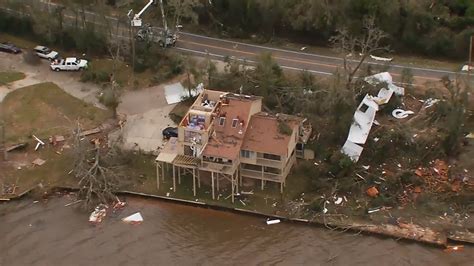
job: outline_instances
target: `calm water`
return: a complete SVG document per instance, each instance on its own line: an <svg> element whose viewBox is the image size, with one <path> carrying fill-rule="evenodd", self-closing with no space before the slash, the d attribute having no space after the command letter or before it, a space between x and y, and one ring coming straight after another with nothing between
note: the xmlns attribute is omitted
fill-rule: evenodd
<svg viewBox="0 0 474 266"><path fill-rule="evenodd" d="M267 226L264 219L143 199L128 199L128 206L119 214L114 217L109 217L98 227L91 227L87 221L88 215L77 210L73 207L64 207L70 200L66 198L55 198L46 203L34 203L27 199L0 205L0 265L225 265L244 264L277 265L474 265L474 247L467 247L460 253L446 253L442 250L413 243L397 242L393 240L330 231L325 229L283 223ZM145 220L143 224L137 225L123 224L119 219L140 210Z"/></svg>

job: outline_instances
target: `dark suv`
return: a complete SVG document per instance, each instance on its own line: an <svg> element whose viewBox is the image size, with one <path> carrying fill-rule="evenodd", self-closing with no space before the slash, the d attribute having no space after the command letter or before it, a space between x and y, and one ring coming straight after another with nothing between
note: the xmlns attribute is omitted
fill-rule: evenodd
<svg viewBox="0 0 474 266"><path fill-rule="evenodd" d="M9 53L16 54L21 53L21 49L17 47L13 44L9 43L0 43L0 51Z"/></svg>

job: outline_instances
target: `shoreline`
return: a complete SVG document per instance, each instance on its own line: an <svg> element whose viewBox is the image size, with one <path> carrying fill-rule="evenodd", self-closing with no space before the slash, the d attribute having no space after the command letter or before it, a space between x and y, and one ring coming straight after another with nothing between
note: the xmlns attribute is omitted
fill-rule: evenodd
<svg viewBox="0 0 474 266"><path fill-rule="evenodd" d="M212 203L208 203L201 201L194 201L172 197L158 195L126 190L115 192L118 195L137 197L165 201L170 203L229 212L244 215L254 216L269 219L278 219L283 222L299 224L307 226L311 226L344 232L349 231L374 236L419 243L439 248L447 248L452 244L459 244L474 245L474 233L467 233L457 230L446 232L434 230L427 227L423 227L413 224L409 227L402 227L386 223L379 224L364 222L365 221L358 222L354 220L352 223L331 221L327 222L326 219L331 219L332 215L326 215L320 216L314 219L307 219L291 217L250 210L239 208L234 208ZM7 202L15 200L21 200L24 196L29 194L35 190L37 185L19 194L7 199L2 199L0 202ZM60 191L77 191L77 187L55 186L47 190L51 192Z"/></svg>

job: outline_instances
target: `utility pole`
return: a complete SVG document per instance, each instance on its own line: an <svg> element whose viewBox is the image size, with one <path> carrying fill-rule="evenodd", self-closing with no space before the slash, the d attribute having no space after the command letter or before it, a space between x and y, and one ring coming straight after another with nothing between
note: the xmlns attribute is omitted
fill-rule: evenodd
<svg viewBox="0 0 474 266"><path fill-rule="evenodd" d="M474 36L470 36L470 42L469 51L468 68L468 82L469 86L471 85L470 74L472 66L473 47L473 42Z"/></svg>

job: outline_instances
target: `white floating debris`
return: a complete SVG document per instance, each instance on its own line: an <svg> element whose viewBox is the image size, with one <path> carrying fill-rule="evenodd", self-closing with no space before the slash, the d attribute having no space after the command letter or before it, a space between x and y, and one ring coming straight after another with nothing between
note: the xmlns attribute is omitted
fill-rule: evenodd
<svg viewBox="0 0 474 266"><path fill-rule="evenodd" d="M271 220L267 219L266 223L268 224L266 225L271 225L280 223L281 221L278 219Z"/></svg>
<svg viewBox="0 0 474 266"><path fill-rule="evenodd" d="M336 200L333 202L337 205L340 205L342 203L343 199L342 197L338 197L337 200Z"/></svg>
<svg viewBox="0 0 474 266"><path fill-rule="evenodd" d="M95 224L101 223L102 221L105 217L108 206L103 204L99 204L91 214L89 218L89 222Z"/></svg>
<svg viewBox="0 0 474 266"><path fill-rule="evenodd" d="M123 222L133 224L137 224L143 222L143 218L140 212L138 212L122 219Z"/></svg>

